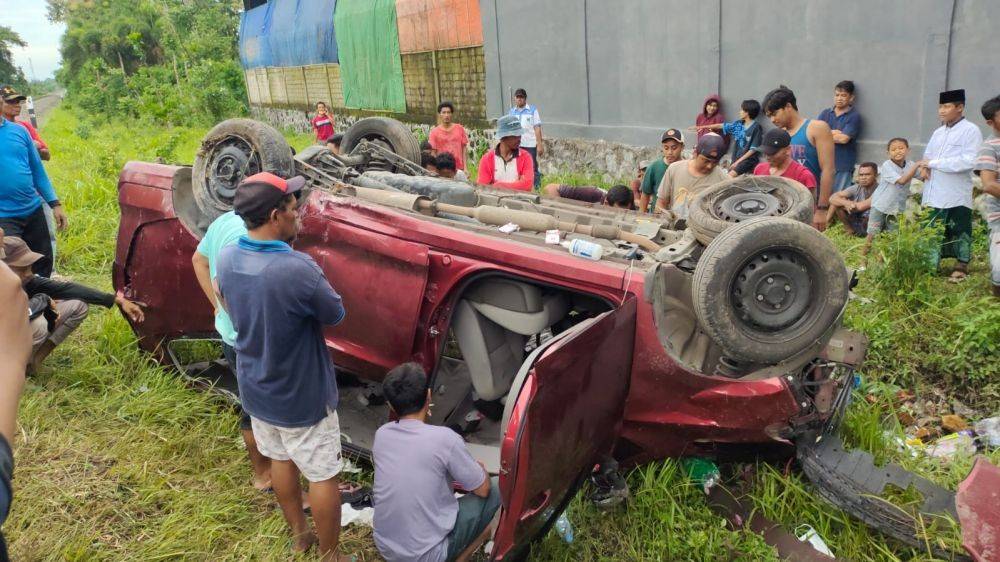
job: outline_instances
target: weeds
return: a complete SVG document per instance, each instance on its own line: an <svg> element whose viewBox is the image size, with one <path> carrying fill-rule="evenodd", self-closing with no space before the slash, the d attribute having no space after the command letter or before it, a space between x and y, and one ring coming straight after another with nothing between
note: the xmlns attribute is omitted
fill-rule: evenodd
<svg viewBox="0 0 1000 562"><path fill-rule="evenodd" d="M133 335L117 311L93 310L91 316L30 383L22 403L16 450L15 504L5 529L16 560L272 560L289 558L286 530L272 498L253 491L233 412L221 398L194 390L138 350ZM953 489L972 467L969 457L945 463L897 447L903 431L894 415L892 397L901 387L919 392L934 384L988 411L997 412L1000 393L995 371L1000 311L987 295L983 230L977 230L971 279L956 287L917 266L920 237L904 229L901 234L878 240L870 265L848 310L846 323L871 337L870 353L863 372L864 384L844 423L844 442L874 452L879 462L894 462ZM729 530L707 507L699 487L687 480L677 462L669 460L637 468L627 475L633 497L628 506L609 513L597 510L581 493L569 504L577 539L569 546L551 533L532 552L535 560L775 560L774 551L753 533ZM125 124L98 124L63 107L54 113L43 132L54 152L49 172L70 215L70 228L59 237L58 270L82 282L108 289L118 217L116 183L121 164L132 159L190 163L204 130L181 127L137 130ZM811 485L799 476L763 463L756 465L750 493L756 508L791 531L806 523L817 530L838 557L869 561L931 558L925 552L894 543L819 499ZM377 560L369 531L350 526L344 534L345 550L365 560ZM856 266L861 242L837 228L828 234ZM607 186L594 176L578 175L546 176L546 182ZM955 545L955 528L930 526L927 536ZM285 135L296 149L312 143L310 134ZM914 499L904 491L888 494L890 500L910 504ZM1000 453L993 451L991 461L1000 463Z"/></svg>

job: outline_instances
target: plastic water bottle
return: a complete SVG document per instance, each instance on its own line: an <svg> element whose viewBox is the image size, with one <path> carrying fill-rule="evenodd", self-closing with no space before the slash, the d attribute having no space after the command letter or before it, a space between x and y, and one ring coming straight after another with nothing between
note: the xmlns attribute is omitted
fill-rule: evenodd
<svg viewBox="0 0 1000 562"><path fill-rule="evenodd" d="M583 258L596 261L600 260L603 254L603 247L599 244L580 239L574 239L561 242L562 246L568 249L571 254Z"/></svg>
<svg viewBox="0 0 1000 562"><path fill-rule="evenodd" d="M564 511L557 519L555 523L555 528L560 537L568 544L573 542L574 538L573 529L571 524Z"/></svg>

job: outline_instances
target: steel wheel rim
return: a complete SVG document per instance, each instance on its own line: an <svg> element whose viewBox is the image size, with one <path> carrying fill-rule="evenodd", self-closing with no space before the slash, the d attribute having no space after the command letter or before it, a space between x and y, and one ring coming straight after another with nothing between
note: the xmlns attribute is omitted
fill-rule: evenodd
<svg viewBox="0 0 1000 562"><path fill-rule="evenodd" d="M244 178L255 174L261 171L260 159L253 147L248 141L239 137L227 137L214 147L208 167L208 180L210 192L218 199L228 203L232 202L239 184Z"/></svg>
<svg viewBox="0 0 1000 562"><path fill-rule="evenodd" d="M814 309L812 300L817 293L814 278L815 268L809 259L797 250L785 248L775 248L758 252L746 260L735 276L729 296L737 318L745 327L770 333L786 330L804 321Z"/></svg>
<svg viewBox="0 0 1000 562"><path fill-rule="evenodd" d="M735 223L762 216L777 216L785 211L786 206L782 200L772 194L763 192L740 192L719 198L713 208L714 213L718 219Z"/></svg>

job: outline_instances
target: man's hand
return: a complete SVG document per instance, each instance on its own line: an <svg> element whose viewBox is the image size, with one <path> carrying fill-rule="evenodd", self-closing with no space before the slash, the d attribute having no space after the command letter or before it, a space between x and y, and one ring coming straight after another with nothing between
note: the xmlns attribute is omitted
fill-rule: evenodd
<svg viewBox="0 0 1000 562"><path fill-rule="evenodd" d="M536 147L536 153L539 158L543 156L544 152L544 143L539 142Z"/></svg>
<svg viewBox="0 0 1000 562"><path fill-rule="evenodd" d="M820 231L825 231L828 222L827 217L828 210L818 208L814 210L813 223L813 227Z"/></svg>
<svg viewBox="0 0 1000 562"><path fill-rule="evenodd" d="M144 320L144 313L142 309L143 304L131 301L120 295L116 295L115 300L116 303L129 319L136 323L142 323Z"/></svg>
<svg viewBox="0 0 1000 562"><path fill-rule="evenodd" d="M61 231L65 229L68 225L68 216L65 211L62 205L58 205L52 209L54 218L56 223L57 229Z"/></svg>

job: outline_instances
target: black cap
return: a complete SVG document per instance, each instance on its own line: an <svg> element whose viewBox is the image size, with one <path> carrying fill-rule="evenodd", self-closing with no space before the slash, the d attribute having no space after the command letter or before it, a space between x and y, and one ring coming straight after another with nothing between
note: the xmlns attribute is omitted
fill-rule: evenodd
<svg viewBox="0 0 1000 562"><path fill-rule="evenodd" d="M954 103L958 103L965 104L966 100L965 89L958 89L956 90L946 91L939 93L939 104Z"/></svg>
<svg viewBox="0 0 1000 562"><path fill-rule="evenodd" d="M287 194L299 194L305 183L305 179L301 176L296 176L287 180L268 172L262 172L245 178L238 187L234 199L234 210L237 215L255 217L266 211L273 209Z"/></svg>
<svg viewBox="0 0 1000 562"><path fill-rule="evenodd" d="M527 94L525 89L521 88L519 88L515 90L514 95L516 97L523 97L527 98Z"/></svg>
<svg viewBox="0 0 1000 562"><path fill-rule="evenodd" d="M674 140L681 144L684 144L683 136L680 130L675 128L671 128L666 130L661 137L661 143L670 140Z"/></svg>
<svg viewBox="0 0 1000 562"><path fill-rule="evenodd" d="M779 128L772 128L765 133L761 145L758 147L760 151L769 156L790 145L791 138L786 130Z"/></svg>
<svg viewBox="0 0 1000 562"><path fill-rule="evenodd" d="M695 151L698 154L713 161L719 161L725 153L725 141L720 135L713 133L709 133L704 135L698 140Z"/></svg>
<svg viewBox="0 0 1000 562"><path fill-rule="evenodd" d="M2 98L4 102L11 103L16 101L18 102L26 100L26 96L19 94L11 85L7 85L0 88L0 98Z"/></svg>

